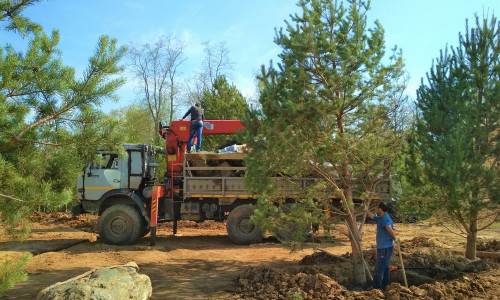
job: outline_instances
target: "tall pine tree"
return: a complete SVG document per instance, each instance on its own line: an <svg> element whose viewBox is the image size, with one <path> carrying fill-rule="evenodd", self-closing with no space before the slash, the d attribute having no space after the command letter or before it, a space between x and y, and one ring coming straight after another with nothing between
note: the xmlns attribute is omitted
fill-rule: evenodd
<svg viewBox="0 0 500 300"><path fill-rule="evenodd" d="M384 30L378 21L369 29L366 18L370 2L355 0L346 1L347 5L327 0L303 0L298 3L303 13L291 16L291 22L286 21L286 28L278 31L274 42L282 48L277 67L263 68L260 78L262 111L250 113L246 123L245 141L251 150L247 160L246 185L260 196L253 220L264 230L279 234L293 228L292 239L299 241L304 240L307 227L312 223L321 223L328 229L333 222L345 221L349 229L344 232L351 240L353 258L354 280L360 284L366 281L361 254L357 245L361 244L364 219L359 223L356 218L363 214L361 205L355 205L354 198L361 199L363 205L370 205L377 184L389 175L389 167L400 141L398 133L391 124L397 110L399 97L404 86L401 81L404 75L402 57L395 47L390 57L385 56ZM315 185L307 188L293 206L284 203L283 187L271 178L279 175L281 179L312 176L321 178ZM341 201L340 206L329 198L334 192ZM288 209L279 209L285 205Z"/></svg>
<svg viewBox="0 0 500 300"><path fill-rule="evenodd" d="M106 100L118 100L114 92L125 82L119 75L124 68L118 64L127 50L117 45L117 41L104 36L100 38L94 54L90 57L87 69L81 77L76 76L74 69L63 64L58 48L59 34L55 29L50 35L46 34L41 26L24 17L22 13L25 8L39 1L33 0L14 1L0 0L0 27L23 35L28 41L27 49L18 50L7 44L0 48L0 200L2 222L14 225L39 207L55 209L72 200L75 192L74 186L82 165L93 156L96 148L105 144L117 146L122 143L120 137L113 129L119 122L101 113L99 106Z"/></svg>
<svg viewBox="0 0 500 300"><path fill-rule="evenodd" d="M474 27L470 29L466 21L465 34L459 34L459 47L443 50L427 75L427 83L422 82L417 92L417 100L418 116L412 142L414 154L414 168L423 166L422 178L414 178L421 182L431 182L434 187L434 199L444 207L451 218L457 222L467 237L465 256L470 259L476 259L476 248L477 232L497 220L500 215L500 202L499 187L500 164L498 159L499 149L500 67L500 24L494 16L480 20L476 15Z"/></svg>

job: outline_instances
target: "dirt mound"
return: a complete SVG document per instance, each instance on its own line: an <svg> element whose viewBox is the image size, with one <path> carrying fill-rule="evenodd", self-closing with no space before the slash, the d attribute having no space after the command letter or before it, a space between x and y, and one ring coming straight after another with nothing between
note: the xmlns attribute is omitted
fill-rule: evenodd
<svg viewBox="0 0 500 300"><path fill-rule="evenodd" d="M324 274L307 274L302 272L294 273L289 273L281 269L265 268L252 268L247 270L239 276L238 281L239 287L236 292L241 293L241 298L266 299L344 299L349 292L344 287Z"/></svg>
<svg viewBox="0 0 500 300"><path fill-rule="evenodd" d="M468 297L487 294L490 287L494 286L498 289L498 282L489 281L483 282L476 273L498 269L498 264L487 260L479 260L471 261L464 258L440 253L432 254L417 252L405 255L404 260L407 271L407 278L411 288L406 288L401 285L403 280L401 271L395 271L391 273L393 283L383 292L365 287L353 286L351 281L352 275L352 266L348 260L350 255L346 254L337 257L319 251L300 260L294 270L291 265L288 269L266 268L251 268L241 273L237 281L238 288L234 299L440 299L455 299L462 296ZM367 252L365 259L373 265L375 258L370 256L371 252Z"/></svg>
<svg viewBox="0 0 500 300"><path fill-rule="evenodd" d="M197 228L201 229L220 230L224 230L227 228L226 227L225 223L212 221L212 220L205 221L200 223L193 221L186 221L182 220L184 221L178 221L178 228Z"/></svg>
<svg viewBox="0 0 500 300"><path fill-rule="evenodd" d="M476 250L479 251L500 251L500 241L494 240L489 240L487 241L478 241Z"/></svg>
<svg viewBox="0 0 500 300"><path fill-rule="evenodd" d="M72 219L72 215L67 213L61 212L46 213L42 212L34 212L30 218L32 222L35 222L43 225L52 224L61 224L66 222Z"/></svg>
<svg viewBox="0 0 500 300"><path fill-rule="evenodd" d="M483 298L479 296L491 295L490 290L495 283L491 280L478 277L474 275L471 277L464 276L459 279L444 283L445 282L436 282L432 284L424 284L418 287L412 287L411 289L413 297L408 297L407 299L460 299ZM398 288L388 289L387 293L388 295L387 299L406 299L401 297L401 289L405 289L398 284L397 283Z"/></svg>
<svg viewBox="0 0 500 300"><path fill-rule="evenodd" d="M491 279L485 279L474 274L447 282L439 282L423 284L418 286L413 285L407 288L398 283L393 283L383 292L378 290L356 291L350 291L333 279L324 274L288 273L281 269L261 268L251 268L241 274L237 282L239 286L233 299L395 299L467 299L475 297L491 295L490 291L498 291L498 282Z"/></svg>
<svg viewBox="0 0 500 300"><path fill-rule="evenodd" d="M410 240L401 242L401 247L403 250L408 248L413 249L421 247L428 247L433 248L437 247L446 249L451 248L451 246L446 244L444 241L439 240L436 238L432 238L421 236L417 236Z"/></svg>
<svg viewBox="0 0 500 300"><path fill-rule="evenodd" d="M323 252L316 252L311 255L305 256L300 262L299 260L299 264L304 265L326 264L331 263L335 263L344 262L348 260L350 256L349 252L345 254L340 256L336 256Z"/></svg>
<svg viewBox="0 0 500 300"><path fill-rule="evenodd" d="M63 212L54 212L50 213L38 212L34 212L30 219L38 225L45 226L61 225L64 226L79 229L88 232L97 232L97 216L93 214L85 214L74 216L72 214Z"/></svg>
<svg viewBox="0 0 500 300"><path fill-rule="evenodd" d="M405 266L407 278L409 283L415 285L419 285L429 283L434 283L438 281L445 281L457 279L467 275L467 274L487 271L497 267L497 264L489 260L469 260L461 256L457 256L444 252L437 252L430 254L416 251L412 253L403 255L403 259ZM402 272L399 270L391 273L394 280L403 283Z"/></svg>

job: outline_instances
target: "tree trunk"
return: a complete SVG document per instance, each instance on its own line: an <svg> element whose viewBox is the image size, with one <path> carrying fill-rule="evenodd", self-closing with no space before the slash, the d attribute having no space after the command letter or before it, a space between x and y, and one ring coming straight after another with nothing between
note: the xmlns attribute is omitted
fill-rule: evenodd
<svg viewBox="0 0 500 300"><path fill-rule="evenodd" d="M361 285L365 285L366 283L366 277L365 270L361 254L356 245L352 240L352 236L351 238L352 255L353 273L353 279L356 284ZM361 241L357 241L358 245L359 245Z"/></svg>
<svg viewBox="0 0 500 300"><path fill-rule="evenodd" d="M173 119L173 115L174 95L174 83L173 78L171 78L170 87L171 87L170 94L170 121L169 123L170 125Z"/></svg>
<svg viewBox="0 0 500 300"><path fill-rule="evenodd" d="M477 234L478 228L477 213L476 213L471 216L469 227L469 231L467 231L467 239L465 255L466 258L471 260L475 260L476 258L476 254Z"/></svg>

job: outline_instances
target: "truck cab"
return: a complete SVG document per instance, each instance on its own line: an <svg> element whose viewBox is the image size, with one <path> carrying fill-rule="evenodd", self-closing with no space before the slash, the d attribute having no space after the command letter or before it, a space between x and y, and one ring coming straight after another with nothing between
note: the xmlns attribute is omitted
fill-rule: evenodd
<svg viewBox="0 0 500 300"><path fill-rule="evenodd" d="M103 150L98 151L95 158L83 168L82 173L77 180L78 196L81 204L72 209L74 214L83 213L97 213L99 217L99 234L107 242L113 244L127 244L132 243L141 235L147 234L149 227L148 205L151 201L152 189L156 179L156 169L158 165L155 158L156 152L152 145L140 144L125 144L123 152ZM131 230L137 226L138 230Z"/></svg>

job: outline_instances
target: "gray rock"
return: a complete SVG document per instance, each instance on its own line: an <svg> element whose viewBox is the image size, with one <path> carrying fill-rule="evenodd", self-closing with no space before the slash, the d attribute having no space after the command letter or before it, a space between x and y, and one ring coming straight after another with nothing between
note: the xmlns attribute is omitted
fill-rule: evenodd
<svg viewBox="0 0 500 300"><path fill-rule="evenodd" d="M126 263L128 264L109 267L97 268L66 281L57 283L44 289L38 293L37 300L70 300L83 299L102 300L125 299L149 299L152 294L152 287L150 278L146 275L137 273L139 268L135 262Z"/></svg>

